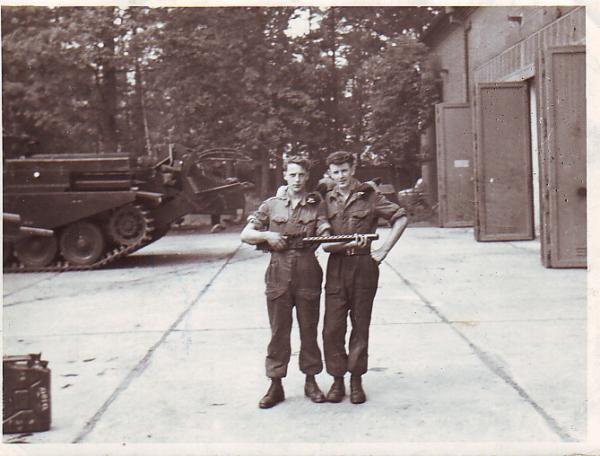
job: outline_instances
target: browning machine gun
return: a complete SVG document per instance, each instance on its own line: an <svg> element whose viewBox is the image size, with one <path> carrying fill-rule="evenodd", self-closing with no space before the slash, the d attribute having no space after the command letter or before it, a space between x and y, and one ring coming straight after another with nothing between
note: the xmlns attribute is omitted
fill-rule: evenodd
<svg viewBox="0 0 600 456"><path fill-rule="evenodd" d="M306 237L303 233L298 234L287 234L283 235L286 242L286 247L282 250L301 249L317 244L337 242L350 242L356 240L360 236L365 237L369 243L379 238L379 234L361 234L339 235ZM256 249L266 252L270 252L273 251L267 242L262 242L256 245Z"/></svg>

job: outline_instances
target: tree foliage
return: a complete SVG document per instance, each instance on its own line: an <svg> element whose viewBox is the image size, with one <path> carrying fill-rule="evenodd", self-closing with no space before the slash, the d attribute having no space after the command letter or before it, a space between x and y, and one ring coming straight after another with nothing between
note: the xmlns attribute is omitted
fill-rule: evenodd
<svg viewBox="0 0 600 456"><path fill-rule="evenodd" d="M259 7L196 8L94 7L2 7L3 134L32 137L40 141L44 151L56 153L69 151L106 153L121 150L136 154L149 153L173 141L197 148L237 147L254 156L266 186L269 169L281 165L282 154L301 153L319 161L331 150L347 148L366 158L406 164L414 160L415 136L427 117L423 110L433 102L435 84L425 77L426 49L418 41L418 34L437 12L432 8L404 7L269 8ZM310 20L310 32L294 36L289 29L292 19L306 14Z"/></svg>
<svg viewBox="0 0 600 456"><path fill-rule="evenodd" d="M368 59L361 71L368 83L367 89L369 102L366 126L366 142L369 146L365 154L379 162L393 163L403 167L416 163L416 156L418 152L420 131L431 121L430 109L437 100L437 85L426 66L426 47L411 37L404 36L392 41L383 54Z"/></svg>

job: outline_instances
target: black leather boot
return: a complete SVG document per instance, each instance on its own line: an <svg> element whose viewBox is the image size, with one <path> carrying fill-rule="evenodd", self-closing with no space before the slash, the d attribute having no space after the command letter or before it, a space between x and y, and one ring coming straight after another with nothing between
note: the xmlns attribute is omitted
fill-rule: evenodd
<svg viewBox="0 0 600 456"><path fill-rule="evenodd" d="M344 377L334 377L334 381L327 395L327 401L330 402L337 403L341 402L345 395Z"/></svg>
<svg viewBox="0 0 600 456"><path fill-rule="evenodd" d="M353 404L360 404L366 402L366 396L362 387L361 376L351 376L350 383L351 392L350 393L350 399Z"/></svg>
<svg viewBox="0 0 600 456"><path fill-rule="evenodd" d="M314 375L307 375L306 378L304 389L305 396L310 398L313 402L318 403L322 403L326 401L325 395L323 393L320 389L315 379Z"/></svg>
<svg viewBox="0 0 600 456"><path fill-rule="evenodd" d="M259 408L264 409L270 408L285 400L284 390L282 386L281 379L277 378L273 378L270 386L267 392L259 402Z"/></svg>

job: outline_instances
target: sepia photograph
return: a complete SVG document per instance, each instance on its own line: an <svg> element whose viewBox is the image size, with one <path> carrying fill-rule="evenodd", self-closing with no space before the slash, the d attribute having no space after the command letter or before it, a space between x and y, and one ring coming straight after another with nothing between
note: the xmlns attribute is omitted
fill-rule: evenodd
<svg viewBox="0 0 600 456"><path fill-rule="evenodd" d="M21 454L306 454L600 454L594 435L598 409L598 312L587 299L600 293L591 283L593 206L586 195L591 174L591 69L600 69L589 42L600 20L596 11L584 4L347 4L255 3L58 5L1 2L3 261L2 294L3 414L2 452Z"/></svg>

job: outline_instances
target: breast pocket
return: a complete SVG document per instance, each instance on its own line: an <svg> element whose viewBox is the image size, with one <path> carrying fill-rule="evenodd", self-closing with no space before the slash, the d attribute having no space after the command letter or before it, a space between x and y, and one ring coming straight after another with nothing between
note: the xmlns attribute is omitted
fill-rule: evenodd
<svg viewBox="0 0 600 456"><path fill-rule="evenodd" d="M314 233L316 228L316 214L304 214L298 219L298 223L300 231L301 232L311 237Z"/></svg>
<svg viewBox="0 0 600 456"><path fill-rule="evenodd" d="M273 231L281 233L284 232L285 225L286 225L288 221L288 217L287 216L283 216L277 215L279 216L273 216L270 221L270 228L269 226L270 231Z"/></svg>
<svg viewBox="0 0 600 456"><path fill-rule="evenodd" d="M357 210L349 214L349 221L351 226L354 231L362 231L370 229L370 224L371 218L369 209L360 209L362 210Z"/></svg>

